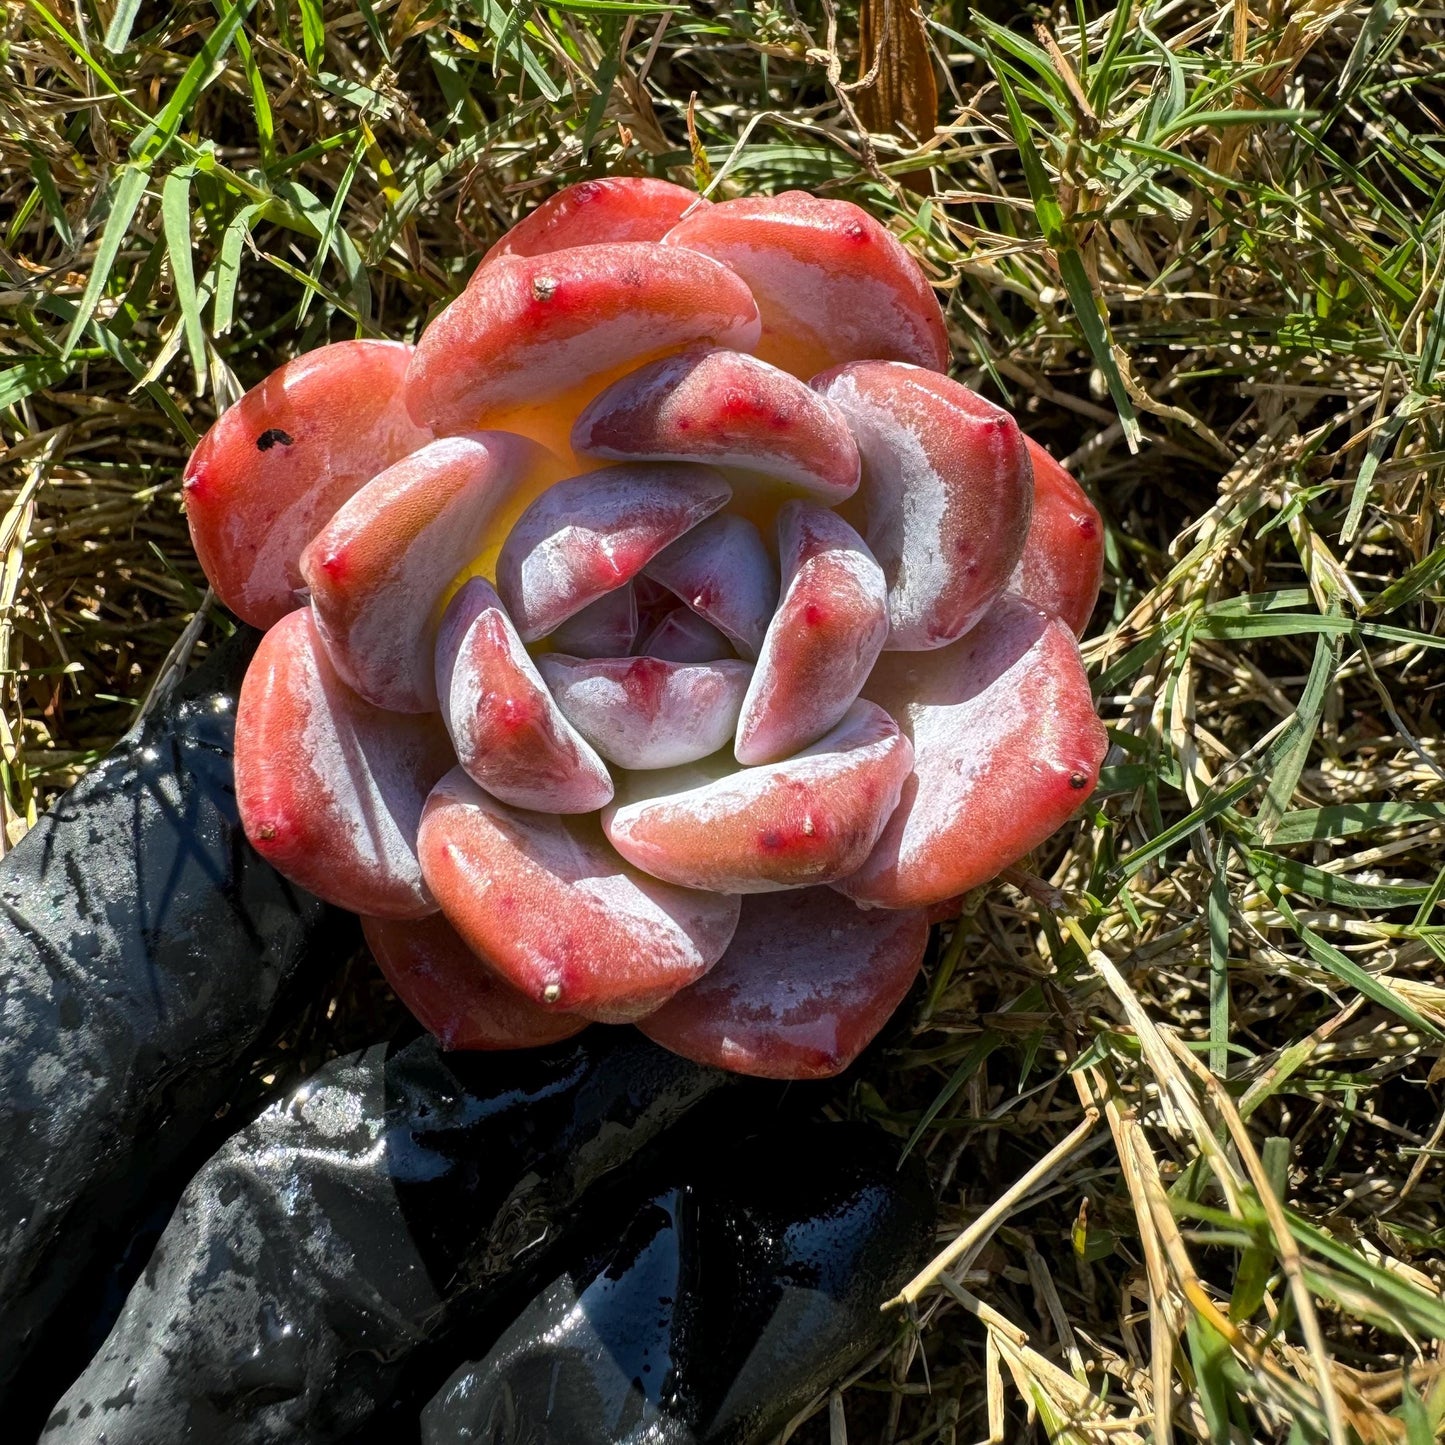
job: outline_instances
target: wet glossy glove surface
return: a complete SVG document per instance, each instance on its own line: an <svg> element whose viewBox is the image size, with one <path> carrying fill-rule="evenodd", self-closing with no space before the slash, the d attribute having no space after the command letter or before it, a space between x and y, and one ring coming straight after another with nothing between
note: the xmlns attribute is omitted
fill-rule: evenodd
<svg viewBox="0 0 1445 1445"><path fill-rule="evenodd" d="M335 1061L225 1144L191 1184L104 1349L56 1410L43 1436L48 1445L156 1445L189 1440L212 1445L270 1445L349 1439L393 1401L414 1358L449 1325L451 1315L531 1260L571 1223L583 1192L623 1166L726 1080L625 1032L597 1032L526 1056L445 1055L429 1036L389 1054L384 1045Z"/></svg>
<svg viewBox="0 0 1445 1445"><path fill-rule="evenodd" d="M621 1196L604 1219L591 1221L596 1245L578 1265L558 1275L537 1294L484 1357L459 1369L422 1412L425 1445L758 1445L898 1327L880 1308L922 1260L931 1233L934 1207L920 1166L897 1168L898 1141L869 1128L805 1124L741 1144L719 1138L711 1160L689 1166L670 1163L649 1178L650 1189Z"/></svg>
<svg viewBox="0 0 1445 1445"><path fill-rule="evenodd" d="M279 1025L289 991L319 972L318 951L337 958L356 946L351 921L287 883L252 852L239 827L232 781L233 699L255 639L230 644L175 699L67 793L0 865L0 1300L0 1405L13 1425L41 1411L78 1368L105 1276L138 1220L168 1189L181 1187L175 1168L241 1086L250 1060Z"/></svg>

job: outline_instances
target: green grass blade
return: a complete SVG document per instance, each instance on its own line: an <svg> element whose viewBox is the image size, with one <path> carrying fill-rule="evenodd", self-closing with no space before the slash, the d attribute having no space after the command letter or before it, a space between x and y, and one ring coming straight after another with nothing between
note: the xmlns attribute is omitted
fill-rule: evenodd
<svg viewBox="0 0 1445 1445"><path fill-rule="evenodd" d="M200 93L217 77L219 61L229 48L256 0L236 0L230 9L225 11L187 67L155 121L143 129L131 144L130 153L138 162L153 163L174 139Z"/></svg>
<svg viewBox="0 0 1445 1445"><path fill-rule="evenodd" d="M1272 878L1246 852L1244 856L1247 868L1317 964L1328 973L1436 1040L1445 1042L1445 1035L1387 985L1382 983L1300 921Z"/></svg>
<svg viewBox="0 0 1445 1445"><path fill-rule="evenodd" d="M1392 612L1409 605L1427 594L1445 579L1445 543L1442 543L1371 599L1365 610L1365 616L1376 616Z"/></svg>
<svg viewBox="0 0 1445 1445"><path fill-rule="evenodd" d="M193 263L190 198L191 176L185 169L178 169L167 176L162 188L161 208L164 234L178 303L181 309L188 351L198 387L202 386L206 373L205 333L197 291Z"/></svg>
<svg viewBox="0 0 1445 1445"><path fill-rule="evenodd" d="M1319 635L1310 672L1287 737L1282 736L1273 752L1273 773L1255 819L1256 832L1265 843L1271 841L1276 825L1292 801L1321 720L1328 687L1334 673L1338 669L1342 638Z"/></svg>
<svg viewBox="0 0 1445 1445"><path fill-rule="evenodd" d="M1137 450L1141 435L1135 410L1117 363L1108 326L1088 278L1084 264L1067 231L1058 199L1034 142L1032 132L1011 82L991 52L988 58L1005 105L1040 229L1055 251L1060 275L1090 350L1106 381L1130 450Z"/></svg>
<svg viewBox="0 0 1445 1445"><path fill-rule="evenodd" d="M250 232L251 223L263 208L255 203L241 208L228 224L224 233L216 265L216 276L212 315L213 335L222 336L229 332L233 323L235 298L239 281L242 251Z"/></svg>
<svg viewBox="0 0 1445 1445"><path fill-rule="evenodd" d="M252 111L263 170L270 172L277 164L274 130L274 119L263 75L254 55L250 40L243 27L236 32L235 43L250 94ZM233 0L216 0L217 8L223 16Z"/></svg>
<svg viewBox="0 0 1445 1445"><path fill-rule="evenodd" d="M109 213L100 244L83 292L61 348L62 356L68 356L89 324L103 295L115 263L150 179L147 170L132 166L123 166L111 184L109 194Z"/></svg>
<svg viewBox="0 0 1445 1445"><path fill-rule="evenodd" d="M969 1079L975 1075L990 1055L1002 1042L1002 1035L993 1031L987 1031L971 1044L948 1081L927 1106L904 1147L903 1157L907 1156L921 1140L935 1119Z"/></svg>
<svg viewBox="0 0 1445 1445"><path fill-rule="evenodd" d="M1249 855L1253 865L1276 882L1296 892L1335 906L1373 911L1382 911L1419 905L1430 899L1433 889L1428 885L1366 884L1263 850L1251 849Z"/></svg>
<svg viewBox="0 0 1445 1445"><path fill-rule="evenodd" d="M37 147L27 146L26 151L35 180L37 192L63 245L69 250L75 247L75 237L63 202L58 191L50 165ZM13 237L8 243L14 245Z"/></svg>
<svg viewBox="0 0 1445 1445"><path fill-rule="evenodd" d="M105 49L113 54L118 54L127 48L135 21L141 6L142 0L118 0L116 7L102 43Z"/></svg>
<svg viewBox="0 0 1445 1445"><path fill-rule="evenodd" d="M1445 803L1380 802L1340 804L1292 811L1284 814L1277 823L1272 840L1275 846L1288 846L1304 842L1342 838L1366 832L1445 822Z"/></svg>
<svg viewBox="0 0 1445 1445"><path fill-rule="evenodd" d="M308 68L315 73L323 67L325 54L325 26L321 0L298 0L302 22L303 50Z"/></svg>
<svg viewBox="0 0 1445 1445"><path fill-rule="evenodd" d="M318 280L328 254L334 252L347 275L353 304L358 314L364 317L369 316L371 295L368 273L359 252L339 224L341 213L367 148L366 137L362 136L357 142L321 224L317 249L310 271L313 280ZM297 319L299 324L304 319L314 292L308 289L303 295Z"/></svg>
<svg viewBox="0 0 1445 1445"><path fill-rule="evenodd" d="M1230 1024L1229 959L1229 890L1227 872L1228 844L1222 839L1216 850L1214 872L1207 901L1207 919L1210 948L1210 970L1209 981L1210 1039L1209 1064L1211 1071L1221 1078L1227 1075Z"/></svg>
<svg viewBox="0 0 1445 1445"><path fill-rule="evenodd" d="M0 372L0 409L11 407L42 389L54 385L70 374L74 357L67 359L52 357L34 356Z"/></svg>

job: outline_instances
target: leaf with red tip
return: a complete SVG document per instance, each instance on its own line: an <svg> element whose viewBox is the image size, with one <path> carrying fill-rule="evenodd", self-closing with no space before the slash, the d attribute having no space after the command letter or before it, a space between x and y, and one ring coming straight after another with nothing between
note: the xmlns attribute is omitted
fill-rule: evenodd
<svg viewBox="0 0 1445 1445"><path fill-rule="evenodd" d="M553 653L539 657L538 666L564 715L604 758L627 769L658 769L696 761L718 751L731 737L753 668L736 660L693 664L667 661L654 657L585 660Z"/></svg>
<svg viewBox="0 0 1445 1445"><path fill-rule="evenodd" d="M804 379L826 368L865 358L897 359L943 372L949 361L947 334L937 299L914 258L883 226L854 204L793 191L772 197L748 197L727 201L689 216L667 235L665 244L703 252L735 270L756 297L763 324L760 343L745 349Z"/></svg>
<svg viewBox="0 0 1445 1445"><path fill-rule="evenodd" d="M440 912L418 922L362 917L364 938L387 981L402 1003L449 1050L502 1050L544 1046L573 1036L589 1025L588 1019L539 1007L510 986L471 951Z"/></svg>
<svg viewBox="0 0 1445 1445"><path fill-rule="evenodd" d="M1021 561L1011 581L1011 589L1065 621L1079 638L1085 632L1099 594L1104 566L1104 531L1100 515L1076 480L1039 444L1026 437L1034 478L1032 521Z"/></svg>
<svg viewBox="0 0 1445 1445"><path fill-rule="evenodd" d="M694 611L722 631L745 658L756 658L779 597L777 566L769 555L756 526L731 512L714 516L682 536L648 565L647 577L665 586Z"/></svg>
<svg viewBox="0 0 1445 1445"><path fill-rule="evenodd" d="M666 613L637 649L638 655L676 662L703 663L728 659L732 650L728 639L714 626L686 607L677 607Z"/></svg>
<svg viewBox="0 0 1445 1445"><path fill-rule="evenodd" d="M564 813L586 813L604 806L614 794L607 767L561 712L503 609L496 591L482 578L472 578L456 593L443 620L436 645L435 678L444 720L455 745L459 763L472 778L494 796L516 807Z"/></svg>
<svg viewBox="0 0 1445 1445"><path fill-rule="evenodd" d="M406 382L406 398L412 417L443 434L476 429L495 413L541 401L593 380L609 379L615 371L703 341L750 350L760 334L756 306L743 280L710 258L676 247L639 242L577 247L539 256L503 256L485 265L465 292L430 323L418 344Z"/></svg>
<svg viewBox="0 0 1445 1445"><path fill-rule="evenodd" d="M667 545L727 503L732 493L725 480L711 468L691 464L637 464L612 467L559 482L540 495L520 517L503 545L497 562L497 588L524 642L535 642L604 594L627 583Z"/></svg>
<svg viewBox="0 0 1445 1445"><path fill-rule="evenodd" d="M858 701L837 727L813 746L781 764L736 771L717 777L718 762L657 773L634 773L619 781L619 800L603 813L603 825L614 845L625 858L654 876L689 887L751 894L833 881L854 872L868 855L893 810L912 764L911 748L891 718L878 706Z"/></svg>
<svg viewBox="0 0 1445 1445"><path fill-rule="evenodd" d="M397 342L353 340L322 347L283 365L222 414L200 441L186 467L182 488L192 542L207 578L225 605L247 622L264 630L300 604L300 554L344 501L379 472L432 439L429 431L411 421L401 394L413 348Z"/></svg>
<svg viewBox="0 0 1445 1445"><path fill-rule="evenodd" d="M772 619L739 719L735 755L745 766L779 761L820 738L841 720L858 696L888 637L887 590L881 568L857 533L839 515L820 506L794 501L783 506L778 525L784 580L783 599Z"/></svg>
<svg viewBox="0 0 1445 1445"><path fill-rule="evenodd" d="M625 657L632 651L638 633L639 617L634 584L630 583L605 594L560 625L548 638L549 645L556 651L579 657Z"/></svg>
<svg viewBox="0 0 1445 1445"><path fill-rule="evenodd" d="M1065 623L1008 594L970 635L947 648L927 653L885 655L864 692L889 710L913 742L915 762L900 804L867 862L838 887L864 905L888 907L926 906L985 884L1062 826L1093 791L1107 744L1075 641Z"/></svg>
<svg viewBox="0 0 1445 1445"><path fill-rule="evenodd" d="M863 457L864 478L859 495L867 521L861 530L889 580L890 650L919 650L943 646L968 632L1002 592L1023 553L1032 503L1032 473L1024 440L1013 417L950 378L893 363L863 361L816 378L813 384L847 416Z"/></svg>
<svg viewBox="0 0 1445 1445"><path fill-rule="evenodd" d="M445 913L465 942L528 998L539 1004L606 1022L629 1022L654 1009L679 988L697 980L721 957L736 927L740 901L735 897L676 888L632 868L609 847L594 816L557 817L508 809L480 789L458 768L441 780L428 801L420 832L420 852L426 879Z"/></svg>
<svg viewBox="0 0 1445 1445"><path fill-rule="evenodd" d="M437 705L433 661L437 608L451 580L477 551L485 526L535 461L533 446L519 438L496 432L438 439L403 459L361 488L316 536L302 557L301 568L310 590L317 626L339 675L359 694L375 705L405 712L432 711Z"/></svg>
<svg viewBox="0 0 1445 1445"><path fill-rule="evenodd" d="M926 950L930 926L923 911L861 910L827 887L744 898L738 929L722 960L700 981L683 990L638 1025L655 1042L698 1063L774 1080L833 1077L849 1066L876 1035L907 994Z"/></svg>
<svg viewBox="0 0 1445 1445"><path fill-rule="evenodd" d="M516 224L486 253L482 265L502 255L535 256L570 248L614 242L659 242L691 207L706 207L712 204L694 192L664 180L642 177L611 177L578 182L552 195Z"/></svg>
<svg viewBox="0 0 1445 1445"><path fill-rule="evenodd" d="M857 490L860 468L857 447L842 416L821 396L796 377L754 357L735 352L695 349L642 367L609 386L586 407L572 430L571 443L576 452L615 459L696 460L757 473L833 505Z"/></svg>
<svg viewBox="0 0 1445 1445"><path fill-rule="evenodd" d="M453 762L452 748L440 721L434 715L407 715L375 708L347 688L330 663L308 608L286 616L265 635L248 669L238 701L234 767L239 810L246 834L259 853L290 880L344 909L387 917L418 918L437 908L422 879L416 852L417 828L427 793Z"/></svg>

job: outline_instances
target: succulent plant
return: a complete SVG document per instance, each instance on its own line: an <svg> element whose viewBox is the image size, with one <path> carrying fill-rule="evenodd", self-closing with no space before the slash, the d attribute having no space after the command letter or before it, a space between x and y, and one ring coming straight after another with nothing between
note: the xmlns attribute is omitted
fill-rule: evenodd
<svg viewBox="0 0 1445 1445"><path fill-rule="evenodd" d="M552 1042L595 1022L635 1022L657 1042L702 1062L774 1077L826 1076L850 1063L910 988L936 912L1014 863L1062 825L1093 790L1106 744L1076 646L1100 586L1103 532L1081 488L1000 409L949 377L947 332L933 290L907 249L859 207L798 192L712 203L662 180L614 179L577 184L546 201L501 240L417 342L341 341L287 363L221 416L193 454L183 483L194 544L217 595L244 620L267 630L244 684L237 716L236 780L242 820L254 846L296 884L362 915L374 955L401 997L448 1046L489 1049Z"/></svg>

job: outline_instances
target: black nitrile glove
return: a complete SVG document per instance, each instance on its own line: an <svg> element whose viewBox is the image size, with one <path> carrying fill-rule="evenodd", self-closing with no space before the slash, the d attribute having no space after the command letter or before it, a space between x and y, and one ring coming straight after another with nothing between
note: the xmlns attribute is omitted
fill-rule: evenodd
<svg viewBox="0 0 1445 1445"><path fill-rule="evenodd" d="M232 699L251 646L243 637L188 681L175 699L70 793L0 866L0 996L6 1011L0 1065L0 1394L10 1439L33 1440L51 1403L105 1341L44 1428L45 1445L190 1445L417 1442L423 1425L438 1442L473 1438L464 1385L520 1390L511 1373L540 1359L523 1346L573 1289L595 1304L607 1268L599 1238L663 1261L688 1285L661 1316L630 1268L610 1291L604 1348L651 1329L675 1362L662 1442L743 1442L785 1417L881 1338L877 1302L912 1265L928 1222L927 1196L890 1172L895 1145L842 1131L834 1148L785 1141L768 1163L764 1144L737 1144L780 1106L805 1110L812 1086L719 1088L729 1079L655 1048L634 1031L598 1028L543 1053L445 1056L430 1038L337 1060L222 1146L187 1189L108 1339L104 1338L189 1172L259 1103L252 1068L356 947L353 921L289 886L250 850L236 820L231 778ZM588 1377L611 1390L585 1435L573 1390L536 1440L601 1445L609 1422L652 1410L663 1397L603 1373ZM563 1380L579 1379L565 1333L555 1363ZM642 1182L628 1171L666 1133ZM812 1238L811 1264L792 1248ZM692 1163L710 1153L723 1170Z"/></svg>
<svg viewBox="0 0 1445 1445"><path fill-rule="evenodd" d="M231 778L232 704L255 635L226 644L217 660L192 676L173 700L71 790L0 864L0 1406L8 1438L27 1439L104 1334L91 1329L134 1229L151 1213L164 1212L198 1161L217 1141L216 1112L237 1096L251 1062L283 1025L291 994L322 975L318 954L333 965L356 947L354 921L292 887L251 852L238 824Z"/></svg>
<svg viewBox="0 0 1445 1445"><path fill-rule="evenodd" d="M388 1404L459 1311L478 1309L576 1221L584 1193L626 1165L730 1077L689 1063L627 1030L596 1029L565 1044L517 1055L447 1054L428 1036L391 1053L384 1045L332 1063L230 1140L193 1180L104 1348L53 1414L43 1437L47 1445L278 1445L347 1440Z"/></svg>
<svg viewBox="0 0 1445 1445"><path fill-rule="evenodd" d="M898 1142L873 1129L842 1125L793 1125L733 1148L717 1137L705 1161L688 1167L669 1160L649 1180L650 1189L625 1192L587 1231L597 1243L578 1265L560 1273L537 1294L482 1359L459 1368L422 1412L423 1445L759 1445L899 1327L879 1309L923 1261L932 1232L933 1201L920 1165L897 1170Z"/></svg>

